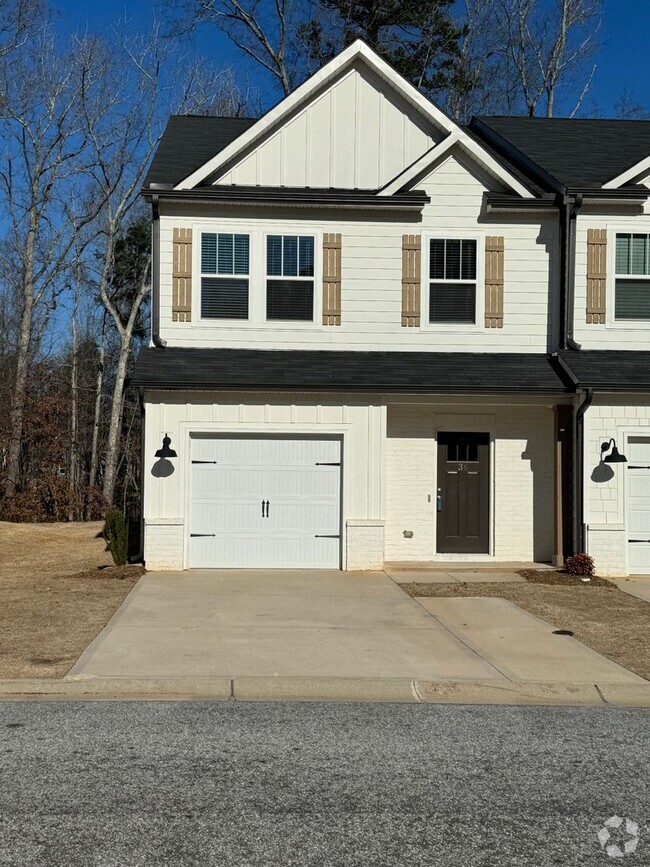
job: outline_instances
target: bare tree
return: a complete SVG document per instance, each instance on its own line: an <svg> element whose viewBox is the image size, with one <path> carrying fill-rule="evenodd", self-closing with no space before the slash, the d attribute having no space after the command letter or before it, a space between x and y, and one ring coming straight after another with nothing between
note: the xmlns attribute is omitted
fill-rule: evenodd
<svg viewBox="0 0 650 867"><path fill-rule="evenodd" d="M306 49L300 36L301 26L307 22L312 12L310 4L299 0L180 0L167 0L173 22L173 34L189 33L206 24L216 26L247 56L272 76L286 97L304 76L306 65Z"/></svg>
<svg viewBox="0 0 650 867"><path fill-rule="evenodd" d="M463 0L463 21L466 26L466 35L461 46L462 63L468 75L474 79L474 87L468 97L449 92L447 105L455 115L464 120L473 113L499 113L553 116L559 111L572 117L580 110L592 80L596 66L593 61L602 17L603 0L548 0Z"/></svg>
<svg viewBox="0 0 650 867"><path fill-rule="evenodd" d="M117 33L111 43L98 39L81 39L76 51L90 69L100 64L106 71L101 81L95 80L82 90L81 99L84 132L94 165L89 174L94 197L101 205L95 248L98 266L96 280L99 297L119 341L106 442L102 490L105 501L112 502L116 484L123 411L123 392L136 328L150 290L150 263L145 266L130 287L132 291L126 296L115 282L116 248L133 216L147 168L161 135L170 110L217 110L236 114L240 106L230 70L218 73L206 72L204 64L190 63L176 55L170 43L162 38L156 25L151 33L133 38ZM95 459L91 473L91 484L97 469ZM96 400L101 401L101 379ZM110 58L110 64L105 64L104 58Z"/></svg>
<svg viewBox="0 0 650 867"><path fill-rule="evenodd" d="M12 58L11 68L2 69L2 87L7 98L0 115L5 156L4 165L0 173L0 195L4 201L8 226L7 243L16 266L11 274L20 311L10 418L10 431L4 489L5 497L12 498L19 484L21 443L29 363L35 318L41 305L63 290L63 277L71 265L73 248L79 244L84 229L97 213L85 200L82 185L85 139L78 112L82 78L73 52L62 52L57 49L55 36L44 30ZM101 70L86 70L86 79L101 75Z"/></svg>

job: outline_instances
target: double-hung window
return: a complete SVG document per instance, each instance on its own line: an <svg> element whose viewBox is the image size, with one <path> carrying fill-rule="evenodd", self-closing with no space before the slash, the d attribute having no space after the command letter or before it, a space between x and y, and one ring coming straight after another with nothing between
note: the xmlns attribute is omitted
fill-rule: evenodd
<svg viewBox="0 0 650 867"><path fill-rule="evenodd" d="M278 235L268 235L267 243L266 320L287 320L312 321L314 317L314 236Z"/></svg>
<svg viewBox="0 0 650 867"><path fill-rule="evenodd" d="M650 235L634 233L617 233L616 238L615 271L615 320L650 320Z"/></svg>
<svg viewBox="0 0 650 867"><path fill-rule="evenodd" d="M225 233L202 233L201 240L201 318L222 319L247 319L249 312L249 276L250 242L249 235Z"/></svg>
<svg viewBox="0 0 650 867"><path fill-rule="evenodd" d="M477 239L432 238L430 242L429 257L429 322L436 324L476 324L477 256Z"/></svg>

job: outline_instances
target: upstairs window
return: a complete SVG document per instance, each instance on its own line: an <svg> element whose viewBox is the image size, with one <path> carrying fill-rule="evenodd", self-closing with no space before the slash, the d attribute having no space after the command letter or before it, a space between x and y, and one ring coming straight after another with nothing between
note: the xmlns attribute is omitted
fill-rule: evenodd
<svg viewBox="0 0 650 867"><path fill-rule="evenodd" d="M278 235L269 235L267 239L267 263L266 312L267 320L283 320L312 321L314 317L314 236Z"/></svg>
<svg viewBox="0 0 650 867"><path fill-rule="evenodd" d="M650 320L650 234L622 233L616 235L615 278L615 319L620 320Z"/></svg>
<svg viewBox="0 0 650 867"><path fill-rule="evenodd" d="M458 324L476 324L477 239L437 239L430 240L429 263L429 323Z"/></svg>
<svg viewBox="0 0 650 867"><path fill-rule="evenodd" d="M221 319L247 319L249 310L249 273L250 243L249 236L244 234L216 233L203 233L201 237L201 317Z"/></svg>

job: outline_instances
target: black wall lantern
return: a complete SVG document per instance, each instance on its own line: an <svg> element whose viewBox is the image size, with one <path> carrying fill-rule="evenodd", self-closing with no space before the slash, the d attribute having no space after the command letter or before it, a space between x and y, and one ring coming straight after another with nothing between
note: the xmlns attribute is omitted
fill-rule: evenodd
<svg viewBox="0 0 650 867"><path fill-rule="evenodd" d="M601 459L606 463L622 463L627 462L627 458L619 452L614 438L611 437L609 441L602 443L601 448ZM603 453L611 449L610 454L603 458Z"/></svg>
<svg viewBox="0 0 650 867"><path fill-rule="evenodd" d="M171 439L166 433L162 442L162 448L158 449L155 454L156 459L157 458L165 459L178 457L176 451L171 448L170 449Z"/></svg>

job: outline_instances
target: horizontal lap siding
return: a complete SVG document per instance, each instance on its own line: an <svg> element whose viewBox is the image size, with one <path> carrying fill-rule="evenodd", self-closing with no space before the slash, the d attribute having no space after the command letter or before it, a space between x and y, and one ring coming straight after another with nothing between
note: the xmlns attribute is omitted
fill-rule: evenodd
<svg viewBox="0 0 650 867"><path fill-rule="evenodd" d="M650 350L650 323L636 327L631 323L626 323L622 326L613 322L614 304L614 271L613 267L615 248L614 235L616 231L646 233L650 233L650 213L633 215L627 214L620 216L613 214L605 215L594 208L585 208L578 214L576 228L575 290L574 327L575 339L585 349L601 349L624 350L632 348L646 351ZM586 323L587 298L588 234L589 229L607 229L607 278L606 282L607 314L607 322L603 324Z"/></svg>
<svg viewBox="0 0 650 867"><path fill-rule="evenodd" d="M486 185L455 159L450 159L418 187L427 190L433 202L425 207L421 222L410 216L400 219L394 214L390 219L369 215L362 221L351 221L349 212L322 212L326 220L288 210L284 216L269 220L267 211L241 210L238 216L205 216L206 225L224 231L245 231L249 227L259 231L306 233L340 232L342 237L341 302L341 325L330 329L317 323L312 327L287 323L257 326L250 324L201 322L196 316L191 324L171 323L171 233L174 226L195 227L195 244L198 250L200 215L211 212L194 207L194 217L165 216L161 217L161 335L170 345L262 348L329 349L453 350L544 352L547 347L547 317L549 249L554 249L555 222L550 218L541 222L514 217L512 223L478 222ZM469 333L452 327L433 330L402 327L402 236L419 232L453 237L455 233L467 235L478 228L485 235L505 237L504 278L504 328ZM263 303L265 287L257 285L257 303ZM478 285L476 294L484 293L484 285ZM429 251L423 243L423 260Z"/></svg>

